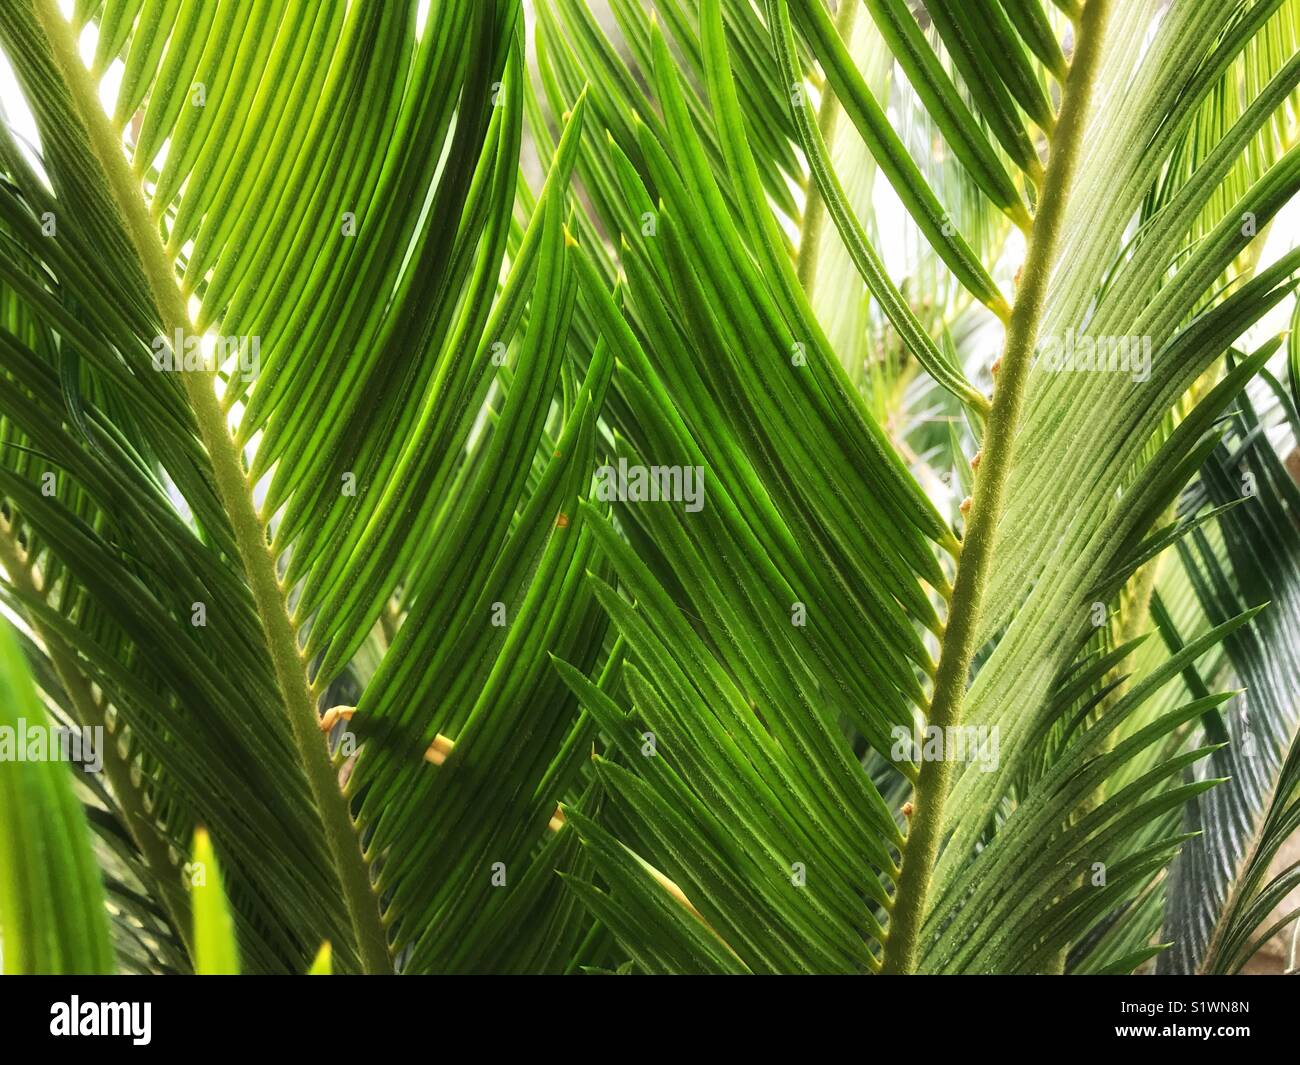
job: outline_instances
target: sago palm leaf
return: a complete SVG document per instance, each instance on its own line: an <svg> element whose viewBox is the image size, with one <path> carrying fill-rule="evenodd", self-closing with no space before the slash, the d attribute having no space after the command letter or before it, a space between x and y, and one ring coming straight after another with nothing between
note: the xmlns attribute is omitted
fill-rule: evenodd
<svg viewBox="0 0 1300 1065"><path fill-rule="evenodd" d="M900 864L877 848L898 843L896 826L870 820L875 789L858 799L857 825L871 825L878 840L854 839L814 797L851 811L852 787L833 783L858 734L888 758L879 738L901 708L890 696L933 670L928 654L883 661L893 613L911 606L924 624L930 602L871 570L883 551L836 552L866 534L837 500L870 498L896 535L918 523L865 456L836 474L833 429L818 450L808 412L846 398L838 417L855 417L780 250L780 231L765 206L729 79L720 4L701 4L704 70L723 167L710 162L707 138L694 142L689 94L660 35L647 76L658 92L663 124L601 115L616 135L582 170L591 189L623 189L603 203L605 226L623 232L628 305L637 317L625 364L641 368L624 430L629 454L663 456L651 411L684 421L721 495L756 479L787 527L753 524L718 540L712 514L646 528L645 569L615 540L609 546L635 608L602 594L630 646L628 710L572 681L608 731L622 730L627 768L608 767L607 784L629 809L622 842L676 884L689 909L662 908L654 879L626 860L604 824L578 821L614 890L585 892L643 965L673 970L679 956L651 954L671 915L676 947L696 965L753 968L1051 968L1054 954L1116 911L1131 910L1181 841L1169 815L1209 784L1178 785L1178 770L1211 750L1170 748L1165 738L1185 733L1219 698L1180 705L1123 739L1128 717L1177 672L1246 619L1243 615L1181 653L1123 696L1085 702L1058 693L1089 629L1095 586L1108 581L1107 598L1158 545L1143 539L1214 444L1212 423L1267 355L1264 351L1211 390L1153 453L1143 449L1169 409L1243 329L1291 292L1292 256L1191 321L1207 289L1241 249L1227 235L1247 207L1264 223L1295 189L1286 158L1266 174L1172 280L1148 265L1144 283L1107 287L1101 254L1092 280L1080 260L1052 255L1053 242L1107 239L1127 268L1148 250L1126 248L1125 230L1139 201L1100 216L1072 209L1118 162L1084 145L1117 145L1155 174L1150 139L1182 124L1249 35L1225 12L1198 11L1200 39L1169 38L1208 64L1159 64L1156 74L1192 85L1150 87L1167 109L1121 107L1105 93L1128 79L1124 48L1141 37L1104 21L1104 4L1087 8L1072 63L1074 81L1099 81L1096 106L1067 77L1060 117L1036 115L1059 156L1053 190L1050 156L995 395L1027 403L1026 429L1014 443L986 438L952 597L918 557L913 573L949 600L929 723L973 722L1001 734L1003 758L994 773L968 765L947 802L947 766L923 764ZM1000 301L916 176L821 5L774 2L766 11L774 53L788 75L793 116L819 192L872 293L888 308L891 291L828 163L801 79L796 24L883 169L924 230L947 238L937 251L978 297L997 310ZM1030 369L1029 353L1042 337L1083 330L1152 337L1152 382L1139 388L1116 374L1077 378ZM1284 70L1231 132L1243 144L1295 90L1294 75ZM553 108L596 62L550 32L542 44L571 67L552 76ZM901 5L868 5L898 47L931 47ZM1147 242L1170 233L1224 173L1210 157L1185 205L1145 231ZM1006 71L967 63L962 78L987 81L976 107L1007 101ZM1052 767L1026 776L1039 737L1063 717L1076 723L1051 753ZM792 531L806 565L822 566L840 586L796 582L786 559ZM968 395L922 333L909 352L966 399ZM1004 477L1005 515L981 528L981 487ZM959 99L936 57L920 52L913 84L928 70L934 94ZM727 948L702 954L688 929L692 912ZM869 632L873 642L847 670L834 648ZM777 410L781 394L816 385L817 401ZM1152 131L1103 138L1094 131L1137 118ZM766 554L772 575L762 583L736 574ZM690 638L703 641L677 672L667 656ZM1123 787L1104 788L1137 759L1151 763ZM989 159L1022 143L1022 130L982 149ZM731 474L736 435L755 474ZM834 698L865 676L872 687L844 706ZM979 647L983 664L967 697L965 665ZM732 605L759 586L770 594L742 612ZM694 634L672 618L676 609L700 621ZM891 320L907 340L910 323L902 306ZM716 408L726 408L727 441L718 440ZM692 795L696 812L665 827ZM819 619L810 638L791 613ZM727 678L705 682L710 657ZM731 200L746 224L728 228ZM952 138L972 133L968 122L945 130ZM1111 960L1135 966L1150 950ZM1006 186L985 173L991 197ZM1006 883L1035 885L1010 897ZM1107 868L1096 888L1083 876ZM863 884L863 857L877 872Z"/></svg>
<svg viewBox="0 0 1300 1065"><path fill-rule="evenodd" d="M7 966L34 971L857 973L1236 971L1291 915L1271 916L1297 875L1267 871L1297 826L1296 488L1279 458L1300 424L1277 377L1298 274L1300 250L1274 223L1298 191L1296 1L948 0L448 0L300 3L295 0L13 0L0 8L0 46L14 76L0 137L0 556L6 612L20 627L3 665L19 715L104 729L103 775L0 767L0 786L58 811L48 839L26 818L0 832L0 897ZM1121 365L1067 365L1083 338L1123 340Z"/></svg>
<svg viewBox="0 0 1300 1065"><path fill-rule="evenodd" d="M1207 501L1234 499L1246 490L1252 506L1235 507L1220 520L1221 541L1200 530L1180 546L1185 568L1210 621L1240 607L1242 598L1270 604L1255 627L1240 631L1224 643L1233 672L1247 689L1238 712L1227 716L1221 727L1232 743L1211 757L1212 772L1230 779L1187 811L1189 827L1202 833L1179 856L1172 869L1166 935L1175 947L1161 958L1161 969L1188 972L1237 970L1253 953L1252 937L1297 880L1293 867L1270 878L1269 865L1295 830L1297 811L1296 754L1290 743L1296 729L1298 679L1293 660L1267 654L1267 645L1290 642L1296 629L1296 554L1300 547L1296 516L1300 493L1270 447L1252 405L1243 397L1236 435L1218 449L1202 473L1201 486Z"/></svg>
<svg viewBox="0 0 1300 1065"><path fill-rule="evenodd" d="M554 914L555 929L587 930L542 875L568 852L545 847L548 821L582 750L570 702L544 656L550 647L592 664L604 622L576 580L563 598L548 594L590 551L575 503L605 376L597 359L579 392L562 356L573 281L562 236L563 161L525 231L512 224L522 112L522 31L517 4L437 4L423 22L415 5L262 5L250 21L236 5L107 5L92 72L81 67L74 30L51 3L7 9L2 38L38 124L41 156L30 163L11 140L12 181L6 193L7 434L19 461L5 470L14 594L55 659L75 713L114 732L107 775L147 868L146 893L166 899L178 935L189 922L175 890L192 825L207 825L220 848L248 970L304 970L324 937L341 963L375 972L468 950L471 960L542 956L505 933L511 923ZM341 746L380 736L340 787L317 707L344 680L366 692ZM192 337L257 338L260 367L240 363L158 372ZM476 866L469 877L490 891L496 860L514 884L535 880L489 908L427 873L427 849ZM126 63L113 120L99 110L94 76L119 54ZM488 803L472 798L471 785L513 771L516 787ZM449 785L462 799L434 830L427 811ZM527 712L535 743L514 745L508 716ZM449 738L466 740L439 770L423 756ZM377 643L383 666L358 677L359 650ZM476 424L500 368L489 424ZM48 240L39 227L47 212L58 222Z"/></svg>

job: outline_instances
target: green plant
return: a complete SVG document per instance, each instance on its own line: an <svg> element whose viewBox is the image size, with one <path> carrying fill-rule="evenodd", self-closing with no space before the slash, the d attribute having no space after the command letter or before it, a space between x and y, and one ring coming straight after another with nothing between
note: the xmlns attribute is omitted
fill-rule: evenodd
<svg viewBox="0 0 1300 1065"><path fill-rule="evenodd" d="M609 0L429 0L428 4L78 0L70 24L53 0L12 0L0 7L0 44L34 120L39 147L0 126L0 559L5 597L50 713L105 733L103 776L77 775L111 916L112 959L70 925L48 955L4 950L9 969L230 970L257 972L1102 972L1239 970L1300 873L1269 867L1299 822L1300 493L1278 454L1297 443L1295 399L1268 366L1300 351L1272 322L1294 302L1300 249L1264 241L1300 185L1296 132L1300 2L932 0ZM80 827L47 880L89 927L100 918ZM23 857L0 835L0 922L21 931ZM211 867L210 832L224 891L191 895L193 866ZM1106 367L1064 361L1118 337ZM98 94L108 69L121 77L109 115Z"/></svg>

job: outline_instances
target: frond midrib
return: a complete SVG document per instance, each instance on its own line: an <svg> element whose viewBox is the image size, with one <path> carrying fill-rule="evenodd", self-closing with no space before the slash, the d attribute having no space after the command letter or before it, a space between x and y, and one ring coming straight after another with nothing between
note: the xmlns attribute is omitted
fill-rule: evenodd
<svg viewBox="0 0 1300 1065"><path fill-rule="evenodd" d="M210 371L198 370L179 375L211 463L215 489L230 525L263 632L300 766L308 782L342 892L363 970L370 973L393 971L384 926L366 862L319 723L309 678L261 521L257 513L239 451L229 433ZM134 250L167 336L192 333L193 327L176 276L106 113L99 105L94 85L77 52L71 29L52 0L33 0L35 13L45 35L53 62L63 79L88 138L95 161Z"/></svg>
<svg viewBox="0 0 1300 1065"><path fill-rule="evenodd" d="M959 725L976 644L981 608L1014 457L1013 447L1032 357L1043 318L1048 288L1060 245L1065 209L1078 164L1111 0L1089 0L1080 23L1076 48L1068 74L1041 197L1029 237L1022 279L1007 328L1000 370L981 451L981 458L940 653L928 723L943 729ZM937 859L952 776L952 762L941 759L924 761L915 789L913 816L901 859L895 911L888 930L883 967L884 973L912 973L917 966L921 928L927 915L930 880Z"/></svg>

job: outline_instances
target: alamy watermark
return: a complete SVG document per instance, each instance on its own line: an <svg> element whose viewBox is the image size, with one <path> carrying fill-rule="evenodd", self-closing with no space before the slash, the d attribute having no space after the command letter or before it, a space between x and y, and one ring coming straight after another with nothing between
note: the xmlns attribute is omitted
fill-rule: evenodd
<svg viewBox="0 0 1300 1065"><path fill-rule="evenodd" d="M77 728L31 723L20 717L16 726L0 726L0 762L35 762L62 761L79 763L88 773L99 773L103 766L104 730L102 726L84 726Z"/></svg>
<svg viewBox="0 0 1300 1065"><path fill-rule="evenodd" d="M1000 752L1000 734L997 726L950 726L946 728L935 725L927 725L915 731L898 724L891 731L894 742L891 748L891 758L896 762L948 761L978 764L982 772L992 772L999 766Z"/></svg>
<svg viewBox="0 0 1300 1065"><path fill-rule="evenodd" d="M162 335L155 336L151 342L153 369L162 372L189 372L200 371L215 372L232 363L231 377L237 375L246 383L251 382L258 372L260 365L260 336L207 336L188 334L178 327L170 338Z"/></svg>
<svg viewBox="0 0 1300 1065"><path fill-rule="evenodd" d="M1057 373L1128 373L1135 383L1145 383L1151 376L1151 336L1093 336L1068 332L1063 336L1049 336L1042 338L1036 348L1035 363L1048 372Z"/></svg>
<svg viewBox="0 0 1300 1065"><path fill-rule="evenodd" d="M604 465L596 470L596 496L600 501L641 502L684 502L686 512L698 512L703 508L704 492L704 468L700 466L646 466L628 463L622 456L616 466Z"/></svg>
<svg viewBox="0 0 1300 1065"><path fill-rule="evenodd" d="M50 1036L88 1037L86 1036L130 1038L133 1045L142 1046L151 1043L151 1002L126 1001L116 1002L83 1001L76 995L72 995L69 1001L56 1001L50 1006Z"/></svg>

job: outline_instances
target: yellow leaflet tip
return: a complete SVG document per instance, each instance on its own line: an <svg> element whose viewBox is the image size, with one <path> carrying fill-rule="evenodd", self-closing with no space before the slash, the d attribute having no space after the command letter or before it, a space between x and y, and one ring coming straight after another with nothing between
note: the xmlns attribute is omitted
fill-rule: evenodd
<svg viewBox="0 0 1300 1065"><path fill-rule="evenodd" d="M321 945L308 971L308 975L332 975L332 949L330 941L326 940Z"/></svg>

